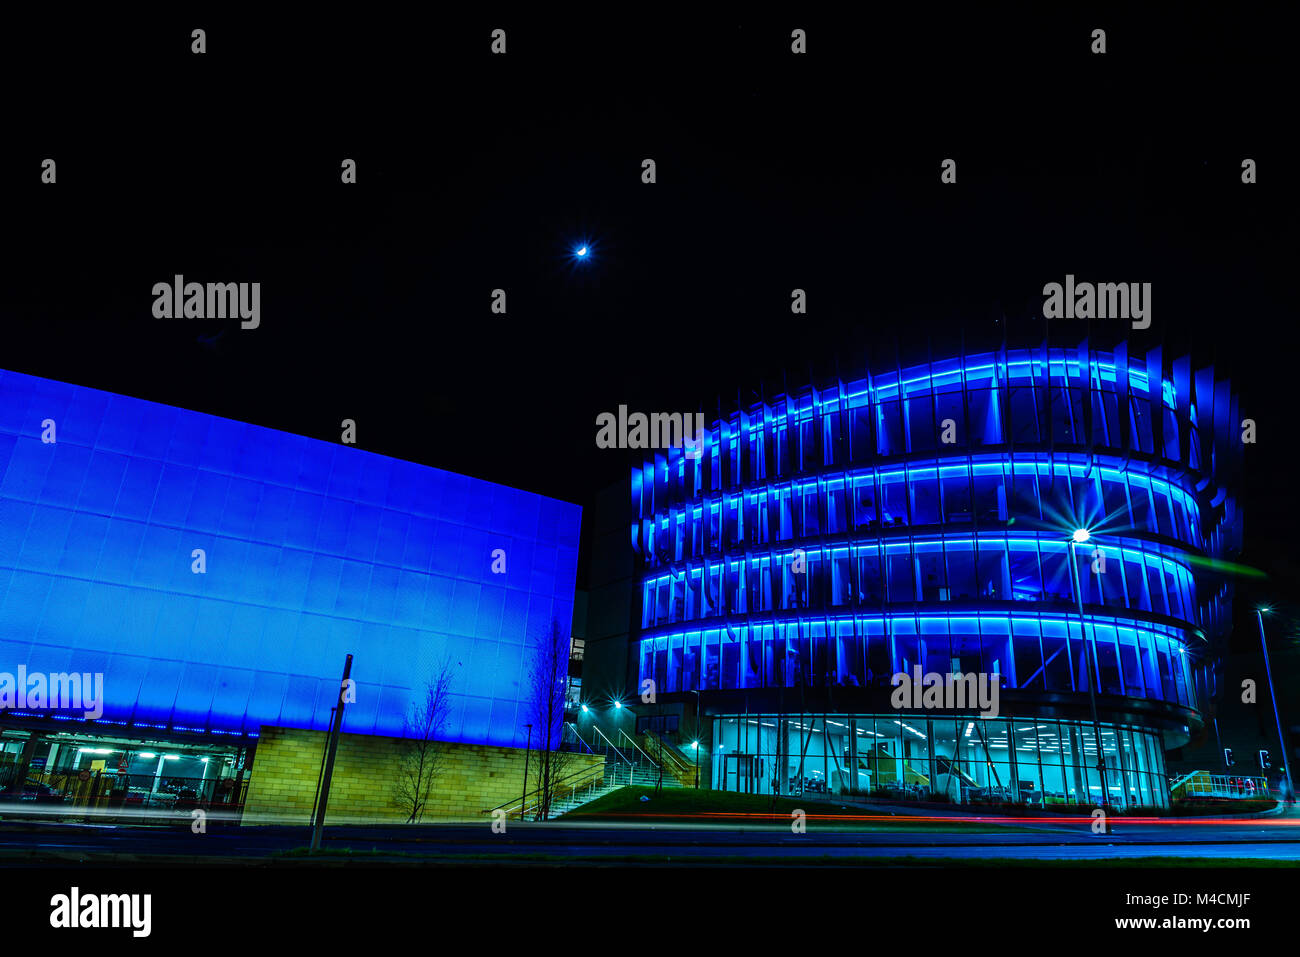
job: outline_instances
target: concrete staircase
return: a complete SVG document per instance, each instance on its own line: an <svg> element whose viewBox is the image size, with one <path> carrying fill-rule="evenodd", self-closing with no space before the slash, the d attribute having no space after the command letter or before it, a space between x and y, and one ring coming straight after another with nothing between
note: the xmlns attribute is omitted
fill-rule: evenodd
<svg viewBox="0 0 1300 957"><path fill-rule="evenodd" d="M659 775L652 769L625 765L619 766L607 765L604 779L598 786L573 792L553 804L550 817L555 818L582 807L603 796L621 788L631 786L654 790ZM663 788L677 788L682 786L670 775L665 772L662 783Z"/></svg>

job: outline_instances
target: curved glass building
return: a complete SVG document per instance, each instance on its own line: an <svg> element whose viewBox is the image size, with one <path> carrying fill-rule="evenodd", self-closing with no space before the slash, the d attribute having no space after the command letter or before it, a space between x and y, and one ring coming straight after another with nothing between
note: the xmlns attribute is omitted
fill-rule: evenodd
<svg viewBox="0 0 1300 957"><path fill-rule="evenodd" d="M1169 802L1163 755L1200 729L1206 653L1230 618L1230 591L1211 562L1238 551L1242 526L1232 490L1240 461L1236 399L1211 368L1192 370L1190 358L1075 349L1035 348L959 356L850 381L820 383L718 416L701 449L666 449L632 473L633 542L640 559L638 677L660 706L675 707L708 749L712 787L760 793L865 792L953 801L1163 807ZM894 674L979 675L998 686L998 717L979 717L977 708L896 708Z"/></svg>

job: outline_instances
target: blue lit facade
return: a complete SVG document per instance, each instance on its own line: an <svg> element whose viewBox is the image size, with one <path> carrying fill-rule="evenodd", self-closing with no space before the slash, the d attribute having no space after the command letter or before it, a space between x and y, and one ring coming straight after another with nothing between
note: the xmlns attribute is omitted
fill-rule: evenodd
<svg viewBox="0 0 1300 957"><path fill-rule="evenodd" d="M97 726L106 734L254 737L261 725L327 729L346 653L353 653L356 702L347 706L345 730L357 734L402 735L404 714L445 655L456 669L448 740L523 747L529 658L554 619L566 630L572 622L580 508L539 495L335 444L13 372L0 372L0 671L104 673L106 706ZM192 571L193 549L206 552L206 574ZM55 422L57 442L42 442L45 420ZM505 573L493 573L495 549L505 552ZM48 720L48 715L8 713L6 720Z"/></svg>
<svg viewBox="0 0 1300 957"><path fill-rule="evenodd" d="M1230 619L1230 590L1211 565L1240 550L1241 523L1232 492L1240 460L1240 416L1228 384L1186 359L1083 348L1002 350L813 387L741 408L715 422L698 459L671 448L632 472L633 542L641 561L636 672L666 703L683 702L684 721L700 706L710 716L713 787L759 791L896 789L969 800L1083 803L1100 798L1084 641L1096 648L1096 694L1113 804L1164 806L1163 750L1184 744L1201 723L1205 651ZM971 722L945 714L900 715L889 703L889 677L919 665L924 672L997 674L1005 720ZM1081 624L1071 572L1070 547L1077 555L1084 614ZM1071 544L1070 533L1081 525L1093 533L1088 544Z"/></svg>

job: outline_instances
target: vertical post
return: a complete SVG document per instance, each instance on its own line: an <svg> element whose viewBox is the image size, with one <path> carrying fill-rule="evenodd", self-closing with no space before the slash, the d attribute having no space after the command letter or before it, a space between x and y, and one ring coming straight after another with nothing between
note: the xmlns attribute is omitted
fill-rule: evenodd
<svg viewBox="0 0 1300 957"><path fill-rule="evenodd" d="M326 815L330 786L345 707L345 698L344 691L349 681L353 655L347 653L339 691L337 708L331 726L324 769L320 789L320 795L316 810L310 849L314 852L320 849L324 820Z"/></svg>
<svg viewBox="0 0 1300 957"><path fill-rule="evenodd" d="M695 771L694 769L695 788L699 789L699 766L698 759L699 755L700 725L700 693L698 689L694 689L697 699L697 707L695 731Z"/></svg>
<svg viewBox="0 0 1300 957"><path fill-rule="evenodd" d="M1293 785L1290 772L1287 744L1281 725L1274 687L1271 677L1271 669L1267 649L1261 609L1256 610L1266 671L1281 751L1282 763L1287 789L1285 797L1287 803L1294 799Z"/></svg>
<svg viewBox="0 0 1300 957"><path fill-rule="evenodd" d="M319 805L321 785L324 776L325 764L329 748L329 738L327 734L326 745L322 753L322 760L320 768L318 772L318 782L314 797L313 806L310 819L314 824L317 809ZM337 707L332 707L330 713L330 727L332 729Z"/></svg>
<svg viewBox="0 0 1300 957"><path fill-rule="evenodd" d="M520 818L522 822L525 819L526 801L528 790L528 770L531 747L531 733L532 723L526 725L528 732L526 748L523 793L521 800L521 805Z"/></svg>
<svg viewBox="0 0 1300 957"><path fill-rule="evenodd" d="M1077 565L1076 543L1072 540L1066 543L1070 553L1079 618L1084 645L1084 654L1088 667L1089 695L1098 761L1098 769L1102 792L1101 807L1105 815L1103 833L1111 833L1108 810L1109 805L1108 785L1095 694L1096 679L1093 664L1093 656L1089 654L1089 644L1085 624L1079 571ZM1095 656L1095 641L1091 650Z"/></svg>

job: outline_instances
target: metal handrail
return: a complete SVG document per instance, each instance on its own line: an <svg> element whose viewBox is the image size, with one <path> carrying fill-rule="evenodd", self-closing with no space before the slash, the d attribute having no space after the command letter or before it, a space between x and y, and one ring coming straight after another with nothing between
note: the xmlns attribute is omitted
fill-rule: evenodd
<svg viewBox="0 0 1300 957"><path fill-rule="evenodd" d="M612 749L631 767L634 763L612 742L593 723L593 729L606 743Z"/></svg>
<svg viewBox="0 0 1300 957"><path fill-rule="evenodd" d="M659 766L654 759L637 745L635 741L623 730L619 728L619 734L629 742L657 771Z"/></svg>
<svg viewBox="0 0 1300 957"><path fill-rule="evenodd" d="M658 732L647 730L646 734L654 736L661 743L664 757L680 771L684 773L693 771L694 767L693 763L685 761L684 757L673 750L673 746L663 738L662 734Z"/></svg>
<svg viewBox="0 0 1300 957"><path fill-rule="evenodd" d="M1182 798L1201 796L1214 797L1237 797L1270 796L1267 778L1260 776L1222 774L1201 770L1188 773L1170 785L1170 794L1176 798L1175 792L1183 788Z"/></svg>
<svg viewBox="0 0 1300 957"><path fill-rule="evenodd" d="M586 750L590 754L595 754L595 752L582 737L576 725L572 722L566 722L566 727L572 729L577 740Z"/></svg>
<svg viewBox="0 0 1300 957"><path fill-rule="evenodd" d="M562 785L570 779L585 774L590 774L593 778L599 773L602 777L606 768L602 764L580 769L550 783L551 788ZM521 796L521 813L529 809L526 805L530 795L539 794L542 790L542 786L539 786ZM512 799L493 808L483 810L479 813L488 814L513 806L516 802ZM570 790L576 790L576 784Z"/></svg>

